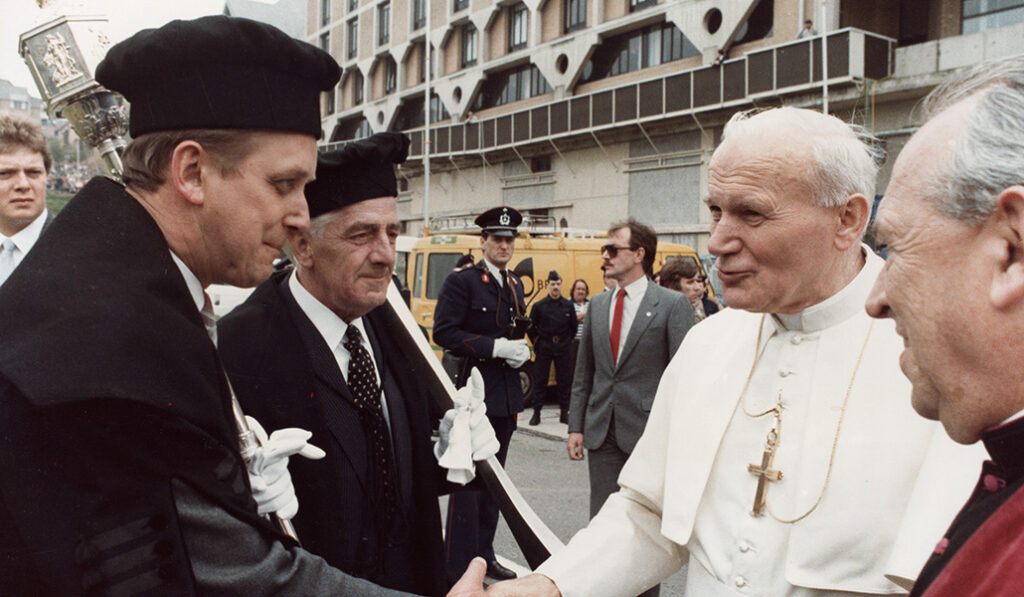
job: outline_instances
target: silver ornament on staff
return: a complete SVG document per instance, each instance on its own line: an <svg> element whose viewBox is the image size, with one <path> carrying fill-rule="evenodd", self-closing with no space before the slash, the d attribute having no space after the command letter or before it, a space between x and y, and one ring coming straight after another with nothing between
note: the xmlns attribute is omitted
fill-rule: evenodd
<svg viewBox="0 0 1024 597"><path fill-rule="evenodd" d="M127 144L129 105L121 95L105 88L94 79L95 69L111 45L107 30L107 19L100 16L60 16L20 35L19 51L30 70L51 118L66 118L82 141L99 149L110 177L121 183L123 169L122 155ZM238 433L239 449L244 462L248 467L255 455L260 443L250 428L233 390L231 394L235 427ZM271 519L283 533L299 541L292 522L271 515ZM39 1L41 9L48 3Z"/></svg>
<svg viewBox="0 0 1024 597"><path fill-rule="evenodd" d="M99 149L110 177L120 180L123 169L121 157L125 147L128 128L128 107L122 96L101 86L93 77L96 65L101 61L110 45L107 29L107 19L99 16L60 16L21 35L19 39L19 52L29 68L51 118L66 118L81 140Z"/></svg>

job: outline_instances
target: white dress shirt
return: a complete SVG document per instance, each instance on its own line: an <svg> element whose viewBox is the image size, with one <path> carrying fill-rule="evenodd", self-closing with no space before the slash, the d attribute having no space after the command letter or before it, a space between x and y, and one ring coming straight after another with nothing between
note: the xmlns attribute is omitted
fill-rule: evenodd
<svg viewBox="0 0 1024 597"><path fill-rule="evenodd" d="M642 274L640 278L625 287L626 294L623 300L623 312L618 345L616 353L620 358L635 315L647 289L649 281L646 275ZM615 306L617 302L619 287L614 288L609 310L609 331L614 321Z"/></svg>
<svg viewBox="0 0 1024 597"><path fill-rule="evenodd" d="M365 327L361 317L347 323L306 290L298 280L296 272L292 271L288 281L289 289L300 308L309 319L331 349L342 375L347 384L351 354L344 346L345 333L350 325L355 326L361 332L361 343L367 351L374 366L375 376L379 387L381 383L379 368L376 363L372 347L369 342ZM380 396L385 420L391 429L386 400L383 391Z"/></svg>
<svg viewBox="0 0 1024 597"><path fill-rule="evenodd" d="M45 208L30 224L10 237L0 235L0 256L0 285L2 285L13 271L20 263L38 240L48 216L48 212ZM12 244L13 248L8 249Z"/></svg>

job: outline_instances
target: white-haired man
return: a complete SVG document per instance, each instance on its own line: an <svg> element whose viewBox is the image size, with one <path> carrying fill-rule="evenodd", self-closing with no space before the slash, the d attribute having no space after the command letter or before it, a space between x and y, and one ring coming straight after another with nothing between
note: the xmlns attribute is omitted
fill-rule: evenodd
<svg viewBox="0 0 1024 597"><path fill-rule="evenodd" d="M1024 57L978 66L934 91L925 103L930 120L911 138L898 160L875 226L879 241L888 245L888 262L866 302L871 316L892 318L907 344L899 360L913 386L912 405L924 417L940 420L951 438L966 444L981 440L992 458L984 464L976 490L932 553L910 594L931 597L1009 597L1024 594L1024 418L1024 344L1024 184Z"/></svg>
<svg viewBox="0 0 1024 597"><path fill-rule="evenodd" d="M890 322L872 322L861 306L883 261L859 242L868 219L876 172L871 150L848 125L833 117L793 107L737 115L727 125L709 166L710 252L716 255L728 310L692 329L663 375L648 425L619 478L620 489L585 529L520 585L496 585L494 593L603 596L635 595L688 563L686 594L707 597L749 594L792 597L900 594L919 569L925 556L907 559L902 554L928 550L973 480L973 455L959 453L936 427L915 417L906 400L911 388L895 364L900 342ZM945 467L940 475L930 475L934 457ZM911 501L916 494L931 499L924 507ZM885 578L887 571L904 580L902 587Z"/></svg>

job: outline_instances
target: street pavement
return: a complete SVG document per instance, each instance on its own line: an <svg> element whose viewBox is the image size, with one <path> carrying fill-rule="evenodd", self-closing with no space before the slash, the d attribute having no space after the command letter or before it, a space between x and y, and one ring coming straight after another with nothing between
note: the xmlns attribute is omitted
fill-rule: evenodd
<svg viewBox="0 0 1024 597"><path fill-rule="evenodd" d="M559 410L556 405L547 405L542 411L541 423L534 427L525 424L532 412L528 410L519 415L520 424L511 442L506 469L512 481L538 515L563 542L568 542L573 535L588 522L589 504L589 481L586 461L571 461L566 452L567 426L558 422ZM494 546L500 561L524 575L529 573L529 569L504 520L500 518ZM682 597L685 584L685 568L662 584L661 595L665 597ZM446 498L442 498L442 517L446 509Z"/></svg>

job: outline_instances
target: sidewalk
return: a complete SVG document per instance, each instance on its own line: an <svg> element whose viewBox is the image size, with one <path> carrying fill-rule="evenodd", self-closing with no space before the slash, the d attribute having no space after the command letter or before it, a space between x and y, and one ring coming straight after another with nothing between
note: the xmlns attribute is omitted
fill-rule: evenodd
<svg viewBox="0 0 1024 597"><path fill-rule="evenodd" d="M561 442L567 441L568 437L567 425L559 422L560 408L554 404L545 404L541 412L541 423L535 426L527 425L533 413L532 408L525 410L517 416L517 431L523 433Z"/></svg>

